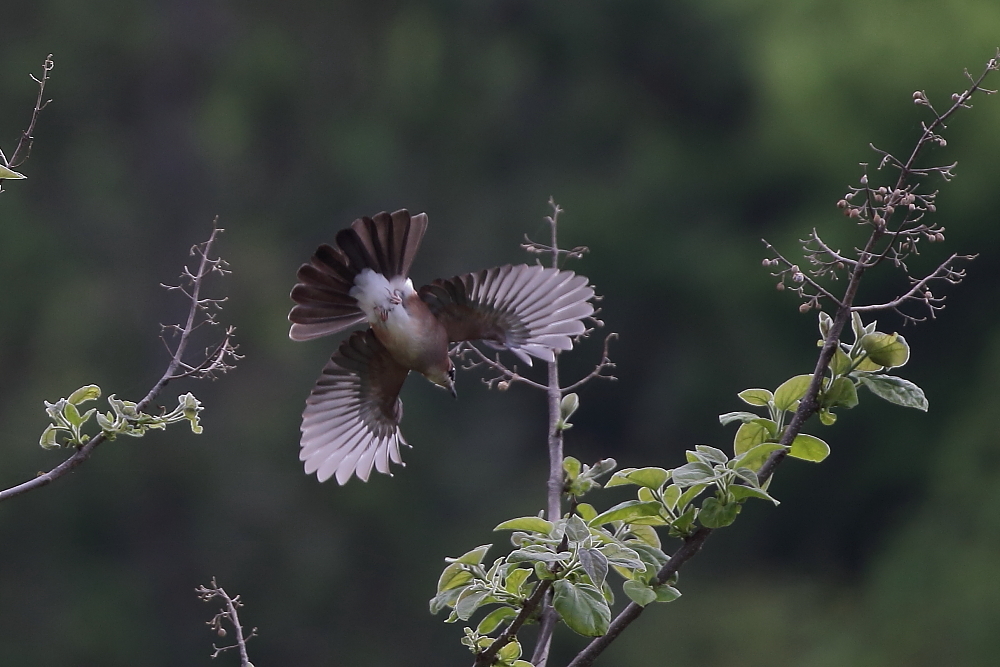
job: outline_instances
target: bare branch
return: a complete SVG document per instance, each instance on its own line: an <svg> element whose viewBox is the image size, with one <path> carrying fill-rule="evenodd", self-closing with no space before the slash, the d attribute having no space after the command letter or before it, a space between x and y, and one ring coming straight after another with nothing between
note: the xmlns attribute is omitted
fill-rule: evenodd
<svg viewBox="0 0 1000 667"><path fill-rule="evenodd" d="M244 606L239 595L232 597L218 585L214 576L211 581L211 588L200 585L195 590L201 600L205 602L209 602L216 597L223 598L223 609L213 617L210 621L206 622L219 637L224 637L228 634L223 624L227 623L233 626L236 634L236 643L228 646L218 646L213 643L214 652L210 655L213 659L227 650L238 649L241 661L240 667L253 667L248 656L246 645L249 640L257 636L257 627L253 628L249 635L245 635L238 614L238 609Z"/></svg>
<svg viewBox="0 0 1000 667"><path fill-rule="evenodd" d="M609 355L609 348L610 340L618 340L618 334L613 332L605 336L601 360L588 375L566 387L562 388L563 393L572 391L587 383L591 380L597 378L614 381L618 378L606 372L615 368L616 364L611 361Z"/></svg>
<svg viewBox="0 0 1000 667"><path fill-rule="evenodd" d="M470 370L485 365L497 373L495 377L481 379L490 388L496 388L502 391L507 390L512 383L520 383L541 390L547 390L546 385L531 380L517 373L517 368L510 369L499 360L499 353L492 359L472 343L468 341L462 341L452 348L450 354L459 358L464 362L463 370ZM468 354L474 355L477 360L469 361Z"/></svg>
<svg viewBox="0 0 1000 667"><path fill-rule="evenodd" d="M8 162L0 151L0 159L5 167L15 168L22 164L28 159L33 142L35 125L41 112L51 100L44 100L44 88L50 77L50 73L54 67L53 55L49 53L43 64L43 72L41 78L30 75L32 79L38 84L38 91L34 108L27 129L23 131L17 146Z"/></svg>

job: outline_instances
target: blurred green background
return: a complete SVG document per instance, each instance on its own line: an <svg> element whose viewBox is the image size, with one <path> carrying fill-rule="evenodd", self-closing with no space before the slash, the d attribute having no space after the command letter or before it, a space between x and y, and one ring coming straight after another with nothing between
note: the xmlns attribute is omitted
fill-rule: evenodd
<svg viewBox="0 0 1000 667"><path fill-rule="evenodd" d="M573 266L599 286L608 330L622 334L613 352L620 382L588 385L566 449L586 462L612 455L623 465L679 465L694 442L728 446L732 436L715 415L740 408L734 393L812 369L816 322L760 268L763 236L790 253L814 224L848 248L854 231L833 206L877 146L908 151L927 112L909 99L920 88L942 105L1000 45L1000 10L994 0L717 0L335 2L38 0L6 3L0 18L0 143L9 155L28 116L44 54L55 53L56 67L24 182L8 182L0 201L0 484L9 487L64 458L34 444L47 422L41 406L88 382L137 401L166 363L157 323L177 321L184 305L157 285L174 280L191 245L205 238L216 213L226 229L220 247L234 274L212 288L230 298L222 319L236 326L244 362L217 382L171 385L160 403L190 389L206 403L201 437L183 428L107 444L70 478L0 506L0 665L87 667L235 664L236 655L210 660L209 608L192 591L213 576L245 599L244 621L261 629L250 648L256 665L468 665L459 630L426 611L443 558L495 539L493 524L544 506L544 402L530 391L488 392L471 372L460 376L458 402L418 380L404 388L407 468L342 488L303 476L297 459L298 413L335 340L291 344L285 318L296 267L356 216L404 207L429 213L431 224L413 271L416 282L528 258L517 246L524 233L543 241L550 194L563 206L562 240L593 251ZM870 398L823 432L834 452L822 466L788 461L772 488L782 505L753 504L683 572L681 601L649 610L599 663L623 667L765 665L994 665L1000 641L1000 445L997 429L1000 317L995 306L1000 269L1000 99L986 99L956 119L935 161L959 160L958 179L941 190L938 219L948 228L948 247L930 246L917 271L951 251L982 253L938 321L904 331L915 352L904 374L928 391L931 413L910 412ZM597 340L562 358L565 378L586 373L600 354ZM862 297L876 299L898 288L900 275L874 274ZM562 664L584 640L559 636L552 665Z"/></svg>

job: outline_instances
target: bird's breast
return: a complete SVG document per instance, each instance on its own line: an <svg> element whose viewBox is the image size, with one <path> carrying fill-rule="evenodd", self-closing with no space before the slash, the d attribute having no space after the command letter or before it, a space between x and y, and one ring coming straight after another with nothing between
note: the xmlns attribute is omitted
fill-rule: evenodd
<svg viewBox="0 0 1000 667"><path fill-rule="evenodd" d="M422 373L439 362L442 356L446 357L448 342L445 328L430 311L417 295L413 294L397 306L391 309L383 320L371 323L374 333L397 362L408 368Z"/></svg>

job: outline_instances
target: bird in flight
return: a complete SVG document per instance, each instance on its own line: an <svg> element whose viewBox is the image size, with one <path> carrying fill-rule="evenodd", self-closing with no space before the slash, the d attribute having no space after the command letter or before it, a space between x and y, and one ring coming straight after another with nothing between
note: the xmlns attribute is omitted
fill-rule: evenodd
<svg viewBox="0 0 1000 667"><path fill-rule="evenodd" d="M320 483L334 476L341 485L353 475L366 482L372 469L390 475L389 462L401 464L400 446L407 444L399 429L403 407L397 395L411 370L455 395L455 367L449 355L449 344L464 341L481 341L492 348L509 351L530 366L532 357L552 362L556 351L572 349L572 337L585 333L584 319L595 312L589 300L595 295L586 277L567 271L535 265L506 265L432 282L416 290L407 274L427 227L427 214L411 215L405 210L359 218L336 235L334 245L320 245L309 262L299 268L291 297L296 304L289 313L291 340L302 341L333 334L366 322L369 327L352 333L333 354L307 399L302 421L300 457L307 474L316 473Z"/></svg>

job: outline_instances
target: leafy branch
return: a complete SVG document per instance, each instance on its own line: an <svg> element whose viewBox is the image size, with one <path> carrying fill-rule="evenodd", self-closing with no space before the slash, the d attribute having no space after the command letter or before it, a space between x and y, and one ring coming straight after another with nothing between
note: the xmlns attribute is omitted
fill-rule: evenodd
<svg viewBox="0 0 1000 667"><path fill-rule="evenodd" d="M772 256L762 262L779 279L778 286L799 295L801 312L819 309L820 350L812 373L794 376L773 390L755 388L738 393L741 401L766 414L744 410L720 415L721 424L740 424L733 441L733 455L703 444L686 453L687 463L673 470L655 467L621 469L604 484L597 479L615 469L611 459L588 466L562 454L562 435L580 401L570 390L591 379L608 376L607 337L601 363L582 381L561 388L556 364L550 364L548 384L530 380L469 345L455 350L497 374L485 382L502 390L517 382L546 391L550 409L548 511L503 522L494 530L510 530L513 550L487 565L483 559L492 545L484 545L447 562L430 610L452 609L447 622L467 621L482 607L495 606L475 627L466 627L463 642L476 655L475 666L540 667L546 663L553 629L559 620L576 633L593 638L568 667L588 667L653 602L670 602L681 595L675 586L680 568L698 553L712 532L733 523L749 498L778 503L768 490L777 466L788 457L819 463L829 455L830 445L802 428L816 414L822 427L835 424L838 411L858 405L860 388L897 405L927 411L928 403L922 389L893 373L909 361L911 349L903 336L878 330L876 322L863 322L861 313L895 312L908 324L931 318L944 306L944 297L932 294L930 284L960 284L966 272L957 265L975 256L952 254L927 275L911 276L906 260L918 254L921 241L944 242L944 228L925 218L935 212L936 191L924 190L921 179L934 175L950 181L957 165L917 166L917 159L928 144L943 146L946 121L978 93L994 93L981 85L990 71L1000 69L1000 50L977 79L967 74L970 88L952 96L952 105L940 114L921 90L912 99L933 113L905 161L875 148L881 158L872 177L885 170L899 171L888 185L871 185L867 163L859 180L837 204L847 218L868 231L863 243L848 253L833 249L814 229L802 243L804 269L764 241ZM874 304L856 303L862 277L882 264L903 273L907 283L892 300ZM580 498L596 488L637 485L636 497L601 512ZM542 623L531 663L523 660L517 633L524 623ZM554 205L552 245L527 244L530 252L551 252L554 266L561 256L579 256L584 249L558 250L555 230L559 209ZM615 594L607 576L614 570L622 579L621 590L631 601L612 619ZM670 557L662 550L657 527L682 543ZM846 284L837 294L830 283L846 277ZM570 512L562 514L563 495L569 498ZM831 304L833 315L822 311L823 303Z"/></svg>
<svg viewBox="0 0 1000 667"><path fill-rule="evenodd" d="M185 323L163 327L177 336L168 364L160 378L139 402L123 401L112 395L107 399L112 410L102 413L92 408L81 414L78 406L101 396L101 389L95 385L88 385L77 390L68 397L52 403L46 402L46 411L52 423L46 428L40 439L40 445L45 448L65 447L75 450L71 456L52 469L18 485L0 491L0 502L45 486L62 477L89 459L99 445L120 435L140 437L150 429L162 429L172 423L188 420L194 433L202 431L197 419L202 406L191 393L178 397L178 406L173 411L156 415L145 412L169 382L187 377L210 378L230 370L241 357L233 341L234 329L228 326L220 342L204 351L202 355L188 355L192 332L204 326L219 326L216 316L224 299L207 298L201 295L205 279L212 274L224 275L229 273L226 262L213 254L213 246L222 230L213 224L212 232L206 241L191 248L190 255L196 258L195 269L185 265L179 286L165 286L169 291L179 291L190 304ZM100 431L93 435L84 434L83 428L95 415Z"/></svg>

